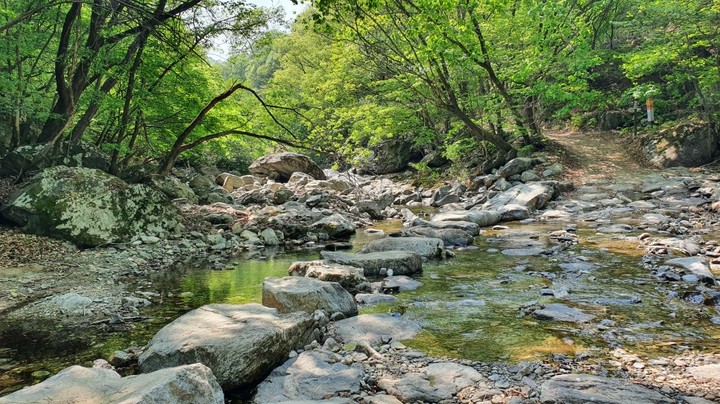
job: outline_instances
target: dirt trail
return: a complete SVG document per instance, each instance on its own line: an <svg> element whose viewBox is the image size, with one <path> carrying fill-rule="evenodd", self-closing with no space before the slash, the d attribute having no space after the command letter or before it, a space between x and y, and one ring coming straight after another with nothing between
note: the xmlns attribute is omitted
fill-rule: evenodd
<svg viewBox="0 0 720 404"><path fill-rule="evenodd" d="M551 131L544 135L551 141L549 146L551 154L556 154L560 162L566 166L566 174L577 186L607 181L612 182L628 181L660 170L651 168L637 157L633 155L627 141L623 140L618 134L603 132L579 132L571 130Z"/></svg>

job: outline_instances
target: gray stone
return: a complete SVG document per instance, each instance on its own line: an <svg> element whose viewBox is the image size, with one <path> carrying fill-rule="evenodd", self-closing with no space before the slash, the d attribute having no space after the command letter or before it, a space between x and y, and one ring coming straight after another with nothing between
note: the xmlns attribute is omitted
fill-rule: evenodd
<svg viewBox="0 0 720 404"><path fill-rule="evenodd" d="M526 219L530 217L530 213L527 207L521 205L515 204L509 204L498 207L497 211L501 216L501 221L517 221Z"/></svg>
<svg viewBox="0 0 720 404"><path fill-rule="evenodd" d="M472 243L474 238L470 233L456 228L439 228L414 226L400 231L400 232L391 234L391 237L395 237L396 235L404 237L422 237L440 239L445 246L466 246Z"/></svg>
<svg viewBox="0 0 720 404"><path fill-rule="evenodd" d="M363 268L365 276L377 276L381 274L381 269L392 269L394 274L399 275L411 275L417 273L422 272L422 257L415 253L404 251L389 251L361 254L357 254L338 252L322 251L321 254L324 259L329 262Z"/></svg>
<svg viewBox="0 0 720 404"><path fill-rule="evenodd" d="M714 285L716 280L710 269L708 261L701 257L682 257L668 260L664 263L668 265L678 266L683 268L699 278L701 282L711 285Z"/></svg>
<svg viewBox="0 0 720 404"><path fill-rule="evenodd" d="M197 204L199 200L197 196L190 186L176 178L171 176L159 175L155 174L150 176L147 182L149 186L162 192L170 199L177 199L182 198L193 204Z"/></svg>
<svg viewBox="0 0 720 404"><path fill-rule="evenodd" d="M319 400L338 393L357 394L360 390L360 383L364 376L362 364L356 363L349 366L339 362L335 354L316 350L302 353L298 356L289 360L270 374L258 387L254 402L259 403L275 403L290 400Z"/></svg>
<svg viewBox="0 0 720 404"><path fill-rule="evenodd" d="M686 369L694 378L703 381L707 381L720 382L720 364L712 364L700 366L690 367Z"/></svg>
<svg viewBox="0 0 720 404"><path fill-rule="evenodd" d="M555 196L555 192L553 188L542 183L530 183L517 185L495 196L483 205L484 209L496 210L505 205L515 204L526 207L530 211L541 209Z"/></svg>
<svg viewBox="0 0 720 404"><path fill-rule="evenodd" d="M412 237L388 237L372 241L363 246L359 253L367 253L391 251L402 251L411 252L427 258L444 258L445 254L444 244L441 239L434 238Z"/></svg>
<svg viewBox="0 0 720 404"><path fill-rule="evenodd" d="M376 305L382 303L393 303L398 301L398 298L392 295L380 294L356 294L355 298L358 304L367 306Z"/></svg>
<svg viewBox="0 0 720 404"><path fill-rule="evenodd" d="M294 262L289 268L288 273L292 276L303 276L311 278L316 278L322 281L338 283L352 294L370 291L370 286L363 273L363 269L356 267L327 262L320 260L310 261Z"/></svg>
<svg viewBox="0 0 720 404"><path fill-rule="evenodd" d="M463 389L479 382L485 378L472 367L450 362L437 362L428 365L425 371L429 378L434 381L435 385L444 387L452 390L452 395Z"/></svg>
<svg viewBox="0 0 720 404"><path fill-rule="evenodd" d="M384 394L378 394L376 395L365 398L365 402L369 404L402 404L402 402L395 397L390 395Z"/></svg>
<svg viewBox="0 0 720 404"><path fill-rule="evenodd" d="M539 319L544 320L568 322L587 322L595 317L586 313L579 309L570 307L566 305L558 303L552 303L544 306L544 307L533 312L533 316Z"/></svg>
<svg viewBox="0 0 720 404"><path fill-rule="evenodd" d="M563 173L564 169L563 165L559 163L556 163L549 166L541 173L544 178L548 178L557 176Z"/></svg>
<svg viewBox="0 0 720 404"><path fill-rule="evenodd" d="M384 288L396 289L400 291L411 291L419 288L422 284L421 282L406 276L402 275L396 275L392 276L389 276L384 279Z"/></svg>
<svg viewBox="0 0 720 404"><path fill-rule="evenodd" d="M580 374L567 374L553 377L542 385L540 399L543 404L584 404L588 403L609 404L624 404L628 403L639 404L670 404L675 402L651 389L620 379Z"/></svg>
<svg viewBox="0 0 720 404"><path fill-rule="evenodd" d="M178 212L165 195L145 185L139 184L128 184L116 177L96 169L59 167L48 168L32 179L28 185L14 194L0 211L5 218L22 227L26 232L64 239L81 246L90 247L111 243L128 241L140 235L160 234L174 231L179 222Z"/></svg>
<svg viewBox="0 0 720 404"><path fill-rule="evenodd" d="M275 232L272 228L266 228L260 233L260 237L262 240L264 245L269 246L275 246L280 245L280 241L277 236Z"/></svg>
<svg viewBox="0 0 720 404"><path fill-rule="evenodd" d="M267 177L280 182L287 182L293 173L300 172L307 174L318 180L325 180L326 177L323 171L307 156L301 154L286 152L281 153L277 153L264 156L256 160L250 165L249 169L252 174L263 177Z"/></svg>
<svg viewBox="0 0 720 404"><path fill-rule="evenodd" d="M326 282L313 278L290 276L282 278L269 278L264 281L262 292L262 304L268 307L275 308L284 313L299 311L303 311L307 313L312 313L316 310L322 310L329 316L337 312L342 313L347 318L358 314L357 306L351 294L338 283L334 282Z"/></svg>
<svg viewBox="0 0 720 404"><path fill-rule="evenodd" d="M534 171L530 170L529 170L522 172L520 180L524 183L540 181L541 177L537 175Z"/></svg>
<svg viewBox="0 0 720 404"><path fill-rule="evenodd" d="M542 254L545 250L542 248L512 248L510 249L506 249L502 250L502 254L509 256L536 256Z"/></svg>
<svg viewBox="0 0 720 404"><path fill-rule="evenodd" d="M477 236L479 233L479 225L473 222L459 221L428 221L418 218L414 218L410 224L411 228L416 227L422 227L442 230L453 229L460 230L472 236Z"/></svg>
<svg viewBox="0 0 720 404"><path fill-rule="evenodd" d="M216 177L216 183L221 186L228 191L231 192L236 189L244 188L247 186L260 186L261 184L260 180L256 177L251 175L238 176L233 174L227 173L223 173Z"/></svg>
<svg viewBox="0 0 720 404"><path fill-rule="evenodd" d="M714 125L696 121L683 121L683 123L649 133L644 141L643 151L653 165L662 168L682 166L689 167L695 167L712 162L716 152L720 138L720 132Z"/></svg>
<svg viewBox="0 0 720 404"><path fill-rule="evenodd" d="M530 158L523 157L519 157L511 160L499 169L497 173L500 177L506 178L518 174L520 174L532 168L533 164L533 160Z"/></svg>
<svg viewBox="0 0 720 404"><path fill-rule="evenodd" d="M497 212L493 210L469 210L465 211L454 211L437 214L432 218L432 222L443 222L452 221L471 222L476 224L481 227L491 226L498 223L501 219L501 215Z"/></svg>
<svg viewBox="0 0 720 404"><path fill-rule="evenodd" d="M284 362L289 352L309 342L314 334L317 326L311 315L303 313L279 314L277 310L256 304L237 305L219 304L212 304L190 311L164 327L154 336L139 359L139 365L142 372L147 373L159 369L193 363L202 363L210 367L223 389L235 389L256 384L274 368Z"/></svg>
<svg viewBox="0 0 720 404"><path fill-rule="evenodd" d="M335 323L335 328L336 336L346 343L366 341L373 345L381 342L389 336L396 341L414 338L421 331L421 327L417 322L385 314L363 314L352 318L339 321Z"/></svg>
<svg viewBox="0 0 720 404"><path fill-rule="evenodd" d="M171 403L224 403L224 393L209 368L204 365L196 363L182 366L163 369L147 374L123 377L113 370L101 368L88 368L80 366L72 366L63 370L41 383L23 389L1 398L0 403L9 404L50 402L61 403L146 403L150 404Z"/></svg>
<svg viewBox="0 0 720 404"><path fill-rule="evenodd" d="M346 217L337 213L325 217L312 224L309 228L319 231L325 232L332 238L346 239L355 234L356 230L356 225Z"/></svg>
<svg viewBox="0 0 720 404"><path fill-rule="evenodd" d="M598 233L612 234L623 233L630 233L633 229L631 225L625 224L619 223L621 224L613 224L609 226L600 227L597 230Z"/></svg>

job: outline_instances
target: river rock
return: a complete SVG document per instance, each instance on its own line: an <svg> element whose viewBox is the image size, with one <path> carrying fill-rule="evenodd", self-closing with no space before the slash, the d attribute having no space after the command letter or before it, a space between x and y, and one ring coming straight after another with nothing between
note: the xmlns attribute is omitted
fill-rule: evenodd
<svg viewBox="0 0 720 404"><path fill-rule="evenodd" d="M332 238L345 239L355 234L356 230L356 225L344 216L336 213L325 217L312 224L309 228L327 233Z"/></svg>
<svg viewBox="0 0 720 404"><path fill-rule="evenodd" d="M149 373L159 369L193 363L203 363L210 367L222 387L229 390L254 385L263 379L271 370L285 361L289 352L308 343L316 331L317 324L311 315L304 313L279 314L277 310L257 304L236 305L222 304L210 304L188 312L164 327L154 336L139 359L139 365L142 372Z"/></svg>
<svg viewBox="0 0 720 404"><path fill-rule="evenodd" d="M357 254L340 252L322 251L321 254L324 259L329 262L363 268L365 276L376 276L381 275L381 269L392 269L395 275L411 275L417 273L422 272L422 257L418 254L406 251L388 251Z"/></svg>
<svg viewBox="0 0 720 404"><path fill-rule="evenodd" d="M445 246L466 246L472 243L474 238L470 233L456 228L439 228L414 226L389 235L392 237L421 237L439 239L442 241Z"/></svg>
<svg viewBox="0 0 720 404"><path fill-rule="evenodd" d="M329 316L340 311L346 318L357 315L358 309L352 295L337 282L326 282L313 278L290 276L281 278L269 278L264 281L262 292L262 304L268 307L273 307L284 313L299 311L303 311L307 313L312 313L316 310L322 310Z"/></svg>
<svg viewBox="0 0 720 404"><path fill-rule="evenodd" d="M467 233L472 236L477 236L479 233L479 225L473 222L459 221L451 220L453 221L428 221L418 218L413 218L410 222L410 227L424 227L442 230L449 229L456 229Z"/></svg>
<svg viewBox="0 0 720 404"><path fill-rule="evenodd" d="M483 209L497 210L503 206L514 204L525 207L530 211L541 209L554 197L555 193L554 189L550 186L535 182L531 183L517 185L495 196L483 205Z"/></svg>
<svg viewBox="0 0 720 404"><path fill-rule="evenodd" d="M102 368L88 368L80 366L72 366L63 370L41 383L25 388L0 399L0 403L107 403L215 403L220 404L224 403L224 394L211 370L203 364L196 363L187 365L163 369L147 374L123 377L113 370Z"/></svg>
<svg viewBox="0 0 720 404"><path fill-rule="evenodd" d="M361 305L369 306L378 304L383 303L396 303L399 299L393 295L381 294L372 294L360 293L355 296L356 302Z"/></svg>
<svg viewBox="0 0 720 404"><path fill-rule="evenodd" d="M244 188L248 186L255 186L259 187L261 184L260 180L256 177L251 175L238 176L233 174L227 173L223 173L216 177L216 183L221 186L229 192L231 192L236 189Z"/></svg>
<svg viewBox="0 0 720 404"><path fill-rule="evenodd" d="M454 211L437 214L432 218L432 222L441 222L454 221L471 222L476 224L480 227L484 227L491 226L498 223L501 219L501 215L497 212L493 210L468 210L466 211Z"/></svg>
<svg viewBox="0 0 720 404"><path fill-rule="evenodd" d="M689 367L685 370L690 374L696 379L703 381L707 381L720 382L720 364L712 364L708 365Z"/></svg>
<svg viewBox="0 0 720 404"><path fill-rule="evenodd" d="M162 192L170 199L177 199L181 198L192 204L198 204L199 199L191 187L174 176L153 174L146 180L149 186Z"/></svg>
<svg viewBox="0 0 720 404"><path fill-rule="evenodd" d="M543 384L540 389L541 393L540 399L543 404L584 404L588 403L611 404L624 404L628 403L639 404L670 404L675 402L651 389L620 379L580 374L567 374L555 376Z"/></svg>
<svg viewBox="0 0 720 404"><path fill-rule="evenodd" d="M80 246L91 247L114 242L125 242L141 235L163 234L174 230L179 224L178 211L162 193L142 184L128 184L116 177L95 169L58 166L47 169L32 179L28 185L10 197L8 203L0 209L0 213L7 219L23 228L26 232L64 239Z"/></svg>
<svg viewBox="0 0 720 404"><path fill-rule="evenodd" d="M324 398L341 392L347 394L357 394L360 390L360 383L364 376L363 366L357 362L349 366L339 362L333 353L319 350L315 350L302 353L298 356L289 360L274 370L258 387L254 402L259 403L275 403L292 400L320 400Z"/></svg>
<svg viewBox="0 0 720 404"><path fill-rule="evenodd" d="M451 399L455 395L464 388L474 385L484 379L481 374L471 367L453 363L440 362L430 364L424 369L426 374L408 373L399 379L387 378L380 378L377 385L405 403L416 402L429 402L433 403Z"/></svg>
<svg viewBox="0 0 720 404"><path fill-rule="evenodd" d="M361 292L367 292L371 290L370 285L364 275L362 268L316 260L312 261L294 262L290 267L288 271L290 276L304 276L310 278L316 278L322 281L331 282L337 282L351 294L355 294Z"/></svg>
<svg viewBox="0 0 720 404"><path fill-rule="evenodd" d="M506 178L514 175L523 173L533 167L533 159L524 157L519 157L513 159L509 161L497 171L497 175L503 178Z"/></svg>
<svg viewBox="0 0 720 404"><path fill-rule="evenodd" d="M21 146L4 155L0 159L0 178L8 177L61 165L71 167L86 167L106 171L109 165L109 157L98 148L92 144L81 141L77 142L64 143L59 147L52 143L47 143Z"/></svg>
<svg viewBox="0 0 720 404"><path fill-rule="evenodd" d="M674 258L664 262L668 265L678 266L683 268L700 279L700 281L709 285L714 285L716 280L710 269L708 261L701 257L683 257L679 258Z"/></svg>
<svg viewBox="0 0 720 404"><path fill-rule="evenodd" d="M533 316L539 319L544 320L568 322L587 322L593 319L594 316L586 313L579 309L570 307L566 305L558 303L553 303L551 304L547 304L541 309L536 310L533 312Z"/></svg>
<svg viewBox="0 0 720 404"><path fill-rule="evenodd" d="M301 172L310 175L315 179L322 180L327 179L324 173L309 157L297 153L283 152L264 156L256 160L250 165L249 169L251 173L258 176L265 177L281 182L287 182L294 172Z"/></svg>
<svg viewBox="0 0 720 404"><path fill-rule="evenodd" d="M405 251L414 253L427 258L443 258L445 255L444 242L440 239L434 238L412 237L388 237L372 241L363 246L359 253L368 253L390 251Z"/></svg>
<svg viewBox="0 0 720 404"><path fill-rule="evenodd" d="M396 341L414 338L421 331L421 327L417 322L385 314L363 314L358 316L335 322L335 333L338 338L347 343L366 341L372 344L376 344L388 339L388 337Z"/></svg>
<svg viewBox="0 0 720 404"><path fill-rule="evenodd" d="M524 206L516 204L507 204L499 207L497 211L501 216L501 221L517 221L526 219L530 217L530 213L528 208Z"/></svg>
<svg viewBox="0 0 720 404"><path fill-rule="evenodd" d="M401 291L410 291L415 290L423 284L421 282L404 275L392 275L394 276L389 276L384 279L384 288Z"/></svg>

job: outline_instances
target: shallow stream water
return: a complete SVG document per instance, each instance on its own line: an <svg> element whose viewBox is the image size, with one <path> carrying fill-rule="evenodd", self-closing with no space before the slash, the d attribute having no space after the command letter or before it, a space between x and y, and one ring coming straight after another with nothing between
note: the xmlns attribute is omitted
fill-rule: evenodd
<svg viewBox="0 0 720 404"><path fill-rule="evenodd" d="M562 224L511 224L507 229L486 232L476 239L474 248L456 252L456 258L443 262L427 262L418 278L423 284L418 290L398 293L399 302L362 309L363 313L380 312L399 313L423 323L424 331L407 345L435 355L485 361L541 359L549 354L588 355L600 361L607 359L612 349L620 347L631 352L652 357L690 349L713 350L719 347L720 327L709 320L719 315L714 307L687 301L686 297L696 293L695 286L679 283L663 284L638 264L642 254L636 242L623 236L596 234L592 228L578 228L579 243L555 255L515 255L522 249L551 248L556 245L547 236L547 232L562 229ZM72 364L90 365L93 359L108 358L115 350L144 345L163 326L185 312L208 303L237 303L260 302L263 278L285 276L292 261L319 259L318 252L286 253L279 251L254 252L254 258L238 260L231 270L218 271L201 268L159 272L144 283L136 285L138 291L157 293L161 302L141 312L148 320L122 324L102 324L77 328L62 327L57 323L11 323L0 319L0 395L43 379ZM581 309L594 318L584 323L544 321L523 312L523 307L557 302ZM354 241L355 248L379 236L359 232ZM385 221L375 227L389 232L400 228L400 221ZM560 299L545 295L550 289L566 295Z"/></svg>

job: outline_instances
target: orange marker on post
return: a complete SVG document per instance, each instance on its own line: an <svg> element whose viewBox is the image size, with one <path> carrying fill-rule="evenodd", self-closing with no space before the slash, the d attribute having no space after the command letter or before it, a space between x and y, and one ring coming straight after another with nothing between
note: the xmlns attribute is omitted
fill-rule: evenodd
<svg viewBox="0 0 720 404"><path fill-rule="evenodd" d="M652 98L647 98L646 102L647 112L647 120L650 125L654 122L654 103Z"/></svg>

